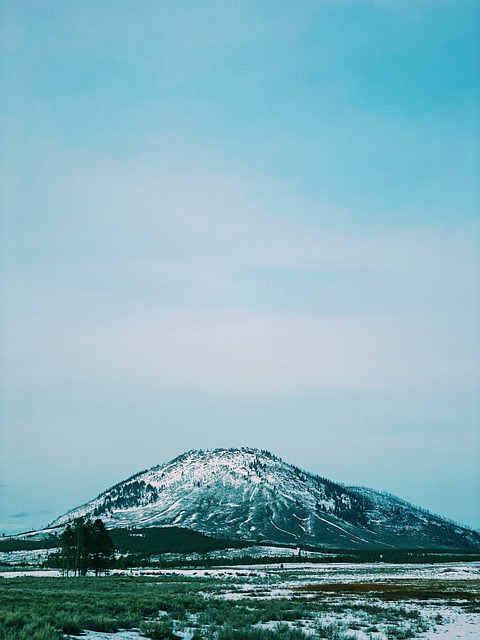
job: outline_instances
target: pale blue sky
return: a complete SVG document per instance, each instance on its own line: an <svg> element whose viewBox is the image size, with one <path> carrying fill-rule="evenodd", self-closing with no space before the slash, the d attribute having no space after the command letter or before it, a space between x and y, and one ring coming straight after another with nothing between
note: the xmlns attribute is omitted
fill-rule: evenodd
<svg viewBox="0 0 480 640"><path fill-rule="evenodd" d="M0 532L39 526L137 471L165 461L190 448L245 445L266 448L290 462L337 481L381 488L468 525L480 527L479 496L479 132L478 3L466 0L246 1L0 1L2 246L2 395Z"/></svg>

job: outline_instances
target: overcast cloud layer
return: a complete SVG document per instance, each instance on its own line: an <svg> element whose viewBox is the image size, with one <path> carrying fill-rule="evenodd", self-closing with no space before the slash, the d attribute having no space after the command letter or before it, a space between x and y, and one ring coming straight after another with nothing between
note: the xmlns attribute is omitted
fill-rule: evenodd
<svg viewBox="0 0 480 640"><path fill-rule="evenodd" d="M1 2L4 96L0 105L2 131L2 380L0 529L9 532L40 526L127 476L193 448L258 446L332 480L384 489L453 519L479 528L479 363L478 76L474 1L368 2L202 2L46 2L16 2Z"/></svg>

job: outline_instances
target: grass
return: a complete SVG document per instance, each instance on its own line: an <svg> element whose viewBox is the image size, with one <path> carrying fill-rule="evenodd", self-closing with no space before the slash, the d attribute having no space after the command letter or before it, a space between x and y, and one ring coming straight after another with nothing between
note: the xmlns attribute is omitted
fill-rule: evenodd
<svg viewBox="0 0 480 640"><path fill-rule="evenodd" d="M417 636L434 624L422 614L422 602L427 598L441 598L448 602L465 598L462 604L470 610L478 604L474 589L467 590L467 582L429 581L408 584L393 581L322 584L316 584L296 587L288 598L262 599L255 595L256 591L267 595L272 588L281 585L285 575L268 573L237 577L185 577L180 575L122 576L71 578L18 577L0 580L0 640L61 640L63 634L78 635L84 630L104 632L138 628L142 634L155 640L176 640L184 630L195 640L319 640L352 640L356 631L361 631L367 635L382 632L388 640L403 640ZM223 597L227 592L241 594L242 598L231 601ZM248 596L242 587L249 586Z"/></svg>
<svg viewBox="0 0 480 640"><path fill-rule="evenodd" d="M30 636L24 636L23 631L30 625L36 625L44 630L45 638L57 639L62 633L77 634L84 629L107 632L114 632L121 628L132 628L137 626L148 617L156 616L159 610L169 610L174 615L178 612L179 600L185 595L188 600L187 585L179 579L173 584L157 581L155 590L150 579L115 577L103 578L35 578L0 579L0 594L2 604L0 608L0 640L22 640Z"/></svg>

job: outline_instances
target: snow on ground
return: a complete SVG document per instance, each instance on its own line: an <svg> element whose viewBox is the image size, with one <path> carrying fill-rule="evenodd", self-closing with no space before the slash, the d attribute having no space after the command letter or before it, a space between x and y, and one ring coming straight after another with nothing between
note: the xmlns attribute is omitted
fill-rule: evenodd
<svg viewBox="0 0 480 640"><path fill-rule="evenodd" d="M157 556L152 556L150 560L155 561L166 560L164 561L193 560L201 562L206 559L241 559L248 563L248 558L262 558L266 557L275 558L289 558L298 557L299 551L295 548L291 547L269 546L256 545L248 547L217 550L204 553L193 553L189 554L171 553L164 553ZM307 557L314 558L327 557L330 555L322 552L309 552Z"/></svg>
<svg viewBox="0 0 480 640"><path fill-rule="evenodd" d="M58 577L62 576L62 572L58 570L25 570L16 570L6 571L0 572L0 578L30 577Z"/></svg>
<svg viewBox="0 0 480 640"><path fill-rule="evenodd" d="M434 625L436 626L421 637L427 640L478 640L480 637L480 614L468 613L460 613L450 612L450 616L451 620L441 625Z"/></svg>
<svg viewBox="0 0 480 640"><path fill-rule="evenodd" d="M141 576L154 576L158 575L171 576L181 576L194 578L206 578L210 577L216 579L229 578L227 579L256 577L261 578L266 576L265 571L260 571L255 567L240 567L238 568L206 569L136 569L129 571L114 570L112 573Z"/></svg>
<svg viewBox="0 0 480 640"><path fill-rule="evenodd" d="M19 565L23 564L34 565L39 565L46 560L49 554L60 550L57 548L52 548L50 549L25 550L0 552L0 564L9 565Z"/></svg>
<svg viewBox="0 0 480 640"><path fill-rule="evenodd" d="M480 562L466 563L416 564L397 564L367 563L363 564L347 563L307 563L286 565L284 570L287 581L290 577L298 583L323 582L340 582L345 583L363 581L380 581L392 579L411 580L443 580L447 581L466 580L480 580Z"/></svg>
<svg viewBox="0 0 480 640"><path fill-rule="evenodd" d="M244 565L206 569L182 569L138 568L130 570L112 570L111 574L136 575L180 575L194 578L255 577L263 578L267 576L281 580L282 586L289 587L294 584L297 586L313 582L330 583L352 583L360 581L380 581L392 579L413 580L446 580L450 581L461 580L480 580L480 562L466 563L421 564L341 563L312 563ZM46 570L22 569L16 568L11 570L0 572L0 577L10 577L30 575L41 577L59 576L62 572L52 569Z"/></svg>
<svg viewBox="0 0 480 640"><path fill-rule="evenodd" d="M136 631L119 631L115 633L107 633L85 630L81 636L87 640L140 640L140 639L144 640L144 636L142 636Z"/></svg>
<svg viewBox="0 0 480 640"><path fill-rule="evenodd" d="M337 594L335 602L341 605L316 620L304 621L301 627L305 633L313 633L316 622L337 624L356 640L385 640L387 633L385 623L377 623L378 632L368 632L368 604L374 604L388 610L397 607L418 612L427 623L428 630L416 631L413 637L422 640L480 640L480 612L467 612L455 598L455 590L447 591L458 580L459 591L468 589L471 593L480 592L480 562L413 565L371 564L316 564L256 565L209 569L138 569L114 573L137 576L182 576L191 578L225 580L224 585L216 597L238 602L246 598L260 600L280 598L289 599L315 597L319 593L297 592L293 587L324 584L384 583L391 581L395 583L420 584L433 580L441 592L440 597L426 600L418 600L412 597L394 601L382 600L369 593ZM88 640L139 640L143 637L137 631L123 631L113 634L87 631L84 636ZM12 578L19 576L59 577L61 572L53 570L22 570L1 572L0 577ZM190 640L191 634L187 628L177 632L184 640ZM206 585L205 596L212 597ZM443 591L442 582L446 585Z"/></svg>
<svg viewBox="0 0 480 640"><path fill-rule="evenodd" d="M419 633L413 637L421 640L478 640L480 636L480 614L464 613L459 613L452 610L444 611L444 615L449 616L447 621L441 624L437 624L428 631ZM81 636L87 640L143 640L144 636L137 631L120 631L116 633L105 633L86 630ZM356 640L384 640L386 636L380 629L375 633L349 629L348 635ZM313 632L310 620L302 620L300 628L308 635ZM176 634L187 640L191 638L194 630L176 630ZM262 628L274 630L278 624L277 621L255 625ZM342 616L342 623L354 623L355 619L351 616ZM332 616L324 619L325 623L335 624L339 620ZM289 626L299 627L298 622L289 624Z"/></svg>

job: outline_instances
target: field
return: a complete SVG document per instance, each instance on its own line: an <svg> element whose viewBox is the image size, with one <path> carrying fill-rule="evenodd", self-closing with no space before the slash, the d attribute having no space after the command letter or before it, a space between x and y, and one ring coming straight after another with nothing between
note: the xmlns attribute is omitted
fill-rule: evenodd
<svg viewBox="0 0 480 640"><path fill-rule="evenodd" d="M145 636L157 640L178 638L200 640L302 640L306 639L359 640L399 640L407 638L472 639L480 637L480 562L460 563L399 565L383 564L323 564L271 565L217 569L141 570L114 573L107 577L64 578L53 572L38 572L33 576L11 571L0 575L0 640L59 640L62 636L83 634L88 639L137 640Z"/></svg>

